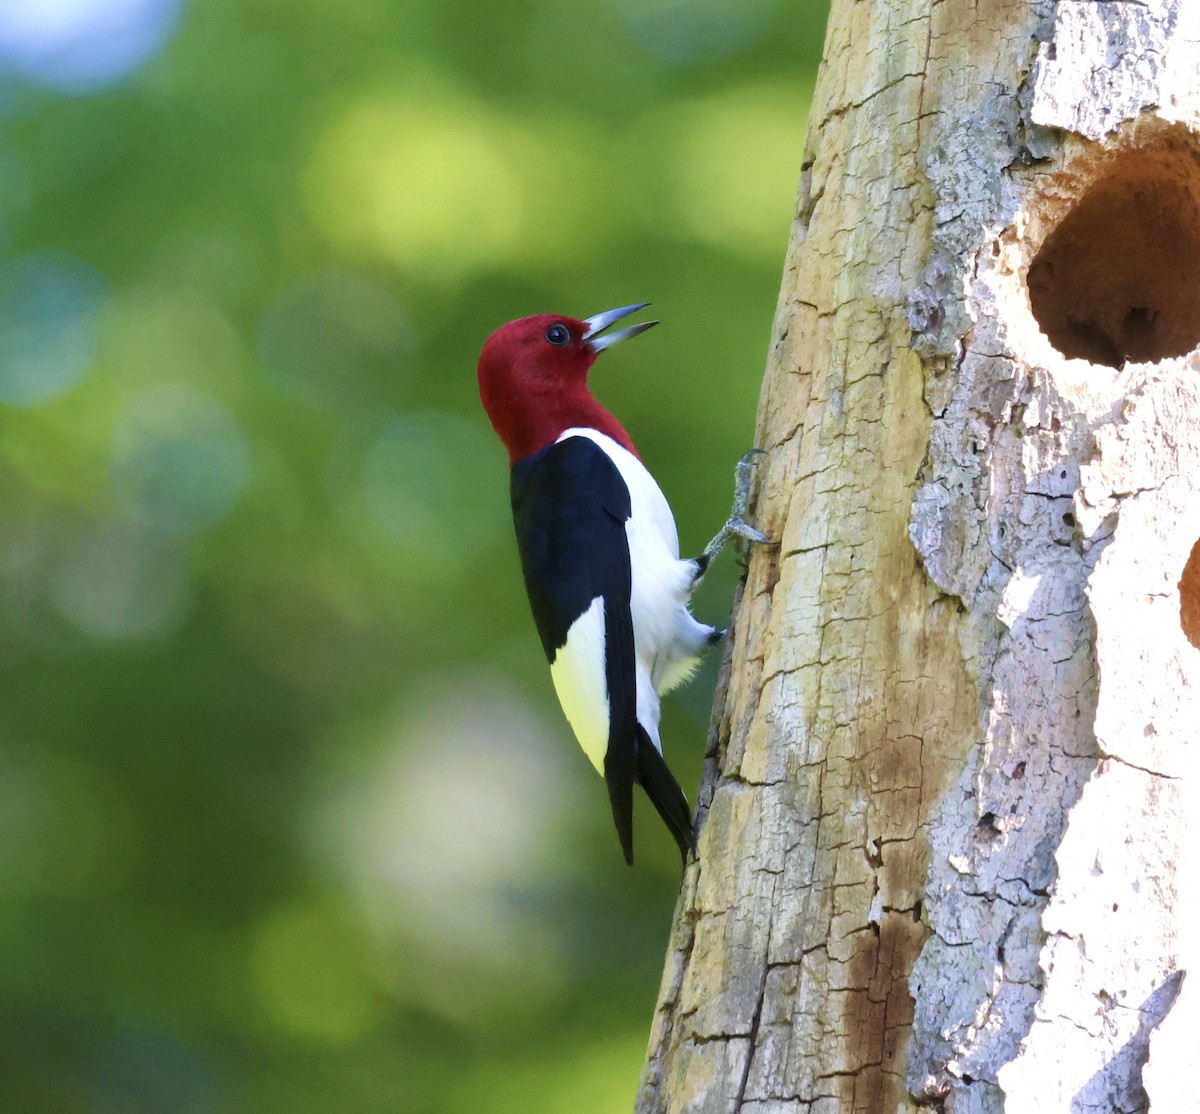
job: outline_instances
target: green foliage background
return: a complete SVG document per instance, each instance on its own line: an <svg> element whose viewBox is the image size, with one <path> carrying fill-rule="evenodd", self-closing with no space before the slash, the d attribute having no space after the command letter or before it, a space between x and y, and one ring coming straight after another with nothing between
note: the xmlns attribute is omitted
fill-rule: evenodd
<svg viewBox="0 0 1200 1114"><path fill-rule="evenodd" d="M506 319L549 310L580 315L647 298L661 327L601 358L592 386L624 422L674 505L685 551L698 550L724 519L735 459L749 446L828 4L662 0L518 0L505 4L390 0L191 0L141 64L110 80L48 81L33 65L0 70L0 1110L19 1112L579 1112L628 1110L636 1087L679 878L675 848L655 816L638 804L636 869L624 867L600 783L561 721L523 596L508 517L506 460L478 405L473 367L482 339ZM682 784L695 793L715 663L667 709L662 737ZM737 572L727 559L705 584L697 611L722 623Z"/></svg>

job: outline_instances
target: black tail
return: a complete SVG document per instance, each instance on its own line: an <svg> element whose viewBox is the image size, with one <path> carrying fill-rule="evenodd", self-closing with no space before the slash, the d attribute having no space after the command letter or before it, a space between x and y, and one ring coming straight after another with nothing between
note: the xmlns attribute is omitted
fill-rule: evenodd
<svg viewBox="0 0 1200 1114"><path fill-rule="evenodd" d="M615 745L611 739L604 760L604 772L610 800L611 809L625 859L628 865L633 866L633 787L637 771L634 751L641 748L636 738L631 738L626 746Z"/></svg>
<svg viewBox="0 0 1200 1114"><path fill-rule="evenodd" d="M638 723L637 777L650 800L676 840L685 866L689 851L695 857L696 850L692 828L692 816L686 797L657 749L642 726Z"/></svg>

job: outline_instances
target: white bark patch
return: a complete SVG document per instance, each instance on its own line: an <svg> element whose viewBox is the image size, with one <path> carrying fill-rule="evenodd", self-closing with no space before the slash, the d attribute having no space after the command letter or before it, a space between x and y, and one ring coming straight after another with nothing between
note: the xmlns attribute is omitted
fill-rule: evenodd
<svg viewBox="0 0 1200 1114"><path fill-rule="evenodd" d="M908 1086L917 1094L962 1096L972 1109L1065 1112L1145 1108L1141 1073L1156 1027L1174 1007L1186 945L1176 892L1187 780L1200 714L1193 677L1200 655L1183 634L1178 584L1200 529L1200 393L1194 356L1145 366L1067 358L1044 332L1024 283L1048 237L1099 192L1116 213L1142 207L1150 221L1178 221L1178 233L1129 237L1107 267L1080 267L1066 318L1115 337L1130 311L1178 336L1194 326L1195 269L1165 262L1169 242L1200 235L1200 143L1182 129L1143 119L1102 150L1072 139L1047 166L1009 171L1016 210L972 262L968 302L975 326L934 423L931 485L958 496L936 501L937 530L930 534L928 502L915 498L912 536L930 573L943 588L956 588L980 625L975 657L985 678L983 739L953 794L943 799L932 830L927 912L934 935L913 968L916 1017ZM984 536L991 563L976 581L945 567L946 539ZM1164 306L1141 280L1153 280L1156 266L1169 269L1176 303ZM1070 251L1053 259L1061 296ZM1119 238L1123 231L1111 222L1097 234ZM996 1088L965 1097L981 1080ZM923 549L940 535L941 552Z"/></svg>
<svg viewBox="0 0 1200 1114"><path fill-rule="evenodd" d="M1200 724L1200 653L1187 638L1181 622L1178 582L1200 531L1200 362L1194 357L1134 371L1126 398L1113 419L1096 430L1096 456L1084 469L1077 513L1086 532L1116 520L1086 588L1097 627L1096 649L1100 678L1095 737L1106 760L1077 803L1058 854L1059 881L1043 922L1049 934L1040 965L1051 974L1023 1053L1000 1077L1014 1104L1052 1077L1097 1108L1125 1108L1138 1099L1138 1087L1121 1086L1121 1066L1098 1063L1103 1047L1150 1047L1152 1070L1144 1078L1154 1112L1195 1110L1196 1094L1178 1069L1185 1040L1194 1052L1200 1005L1190 983L1177 1001L1183 971L1200 973L1194 819L1197 813ZM1061 1048L1099 1029L1103 1039L1090 1041L1064 1072Z"/></svg>
<svg viewBox="0 0 1200 1114"><path fill-rule="evenodd" d="M1186 44L1175 37L1181 10L1187 7L1191 0L1164 0L1113 2L1098 0L1061 0L1056 6L1053 38L1039 48L1035 69L1030 117L1035 124L1073 131L1093 140L1100 140L1147 108L1170 105L1169 88L1185 82L1178 69L1196 65L1198 59L1185 57ZM1176 50L1167 66L1168 47L1174 42Z"/></svg>

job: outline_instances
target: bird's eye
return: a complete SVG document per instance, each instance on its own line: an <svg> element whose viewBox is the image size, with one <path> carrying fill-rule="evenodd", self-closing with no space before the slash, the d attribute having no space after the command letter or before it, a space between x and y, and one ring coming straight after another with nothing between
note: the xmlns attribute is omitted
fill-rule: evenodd
<svg viewBox="0 0 1200 1114"><path fill-rule="evenodd" d="M562 323L556 323L548 328L544 335L546 340L553 345L559 346L563 346L567 344L571 341L571 334L568 328Z"/></svg>

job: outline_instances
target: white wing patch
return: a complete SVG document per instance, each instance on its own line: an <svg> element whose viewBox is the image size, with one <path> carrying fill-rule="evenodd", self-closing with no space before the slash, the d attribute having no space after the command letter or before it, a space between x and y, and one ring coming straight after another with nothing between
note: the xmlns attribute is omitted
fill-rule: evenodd
<svg viewBox="0 0 1200 1114"><path fill-rule="evenodd" d="M598 595L570 627L565 645L559 649L550 667L552 679L561 707L584 752L599 772L603 774L603 764L608 745L610 719L606 673L605 611L603 597Z"/></svg>

